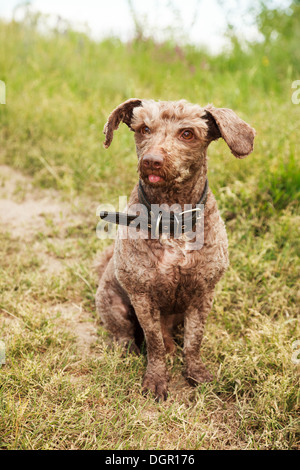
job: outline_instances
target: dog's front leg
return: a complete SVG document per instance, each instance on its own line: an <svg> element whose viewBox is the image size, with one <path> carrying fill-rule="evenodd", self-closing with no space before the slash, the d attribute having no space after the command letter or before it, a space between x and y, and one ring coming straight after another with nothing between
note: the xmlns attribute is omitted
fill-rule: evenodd
<svg viewBox="0 0 300 470"><path fill-rule="evenodd" d="M200 357L200 348L203 336L205 323L207 316L211 310L213 299L213 291L204 292L199 302L199 298L195 299L190 304L185 313L184 324L184 340L185 372L185 376L189 383L193 385L200 383L211 381L213 377L207 370Z"/></svg>
<svg viewBox="0 0 300 470"><path fill-rule="evenodd" d="M147 351L147 369L143 381L143 393L152 392L157 401L162 400L166 400L168 387L168 376L165 359L166 352L161 328L160 311L158 307L154 306L150 299L146 296L136 296L133 298L131 297L132 304L135 310L137 317L145 335Z"/></svg>

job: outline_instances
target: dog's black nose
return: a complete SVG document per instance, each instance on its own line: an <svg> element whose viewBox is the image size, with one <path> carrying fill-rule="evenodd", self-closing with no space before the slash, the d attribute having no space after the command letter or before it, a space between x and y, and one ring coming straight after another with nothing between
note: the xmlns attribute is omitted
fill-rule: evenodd
<svg viewBox="0 0 300 470"><path fill-rule="evenodd" d="M144 168L155 169L159 169L162 167L163 163L163 158L161 155L147 154L145 155L144 155L142 160Z"/></svg>

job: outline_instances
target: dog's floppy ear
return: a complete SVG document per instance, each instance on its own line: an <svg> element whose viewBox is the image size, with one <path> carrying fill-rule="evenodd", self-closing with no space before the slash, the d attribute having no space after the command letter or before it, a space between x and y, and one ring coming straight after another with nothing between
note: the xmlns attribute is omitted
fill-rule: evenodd
<svg viewBox="0 0 300 470"><path fill-rule="evenodd" d="M209 104L205 109L206 113L205 117L208 121L209 130L212 140L218 139L220 136L224 139L234 156L238 158L244 158L253 151L253 143L255 135L255 130L249 125L235 114L231 109L223 108L216 108Z"/></svg>
<svg viewBox="0 0 300 470"><path fill-rule="evenodd" d="M130 128L132 117L134 107L142 106L142 102L140 99L132 98L119 105L109 116L103 131L105 135L104 147L108 148L112 142L114 130L118 129L120 123L123 122Z"/></svg>

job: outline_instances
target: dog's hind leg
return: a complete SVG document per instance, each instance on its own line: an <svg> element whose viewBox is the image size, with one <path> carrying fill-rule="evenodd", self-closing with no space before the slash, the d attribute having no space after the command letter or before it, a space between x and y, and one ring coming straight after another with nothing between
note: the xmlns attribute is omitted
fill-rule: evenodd
<svg viewBox="0 0 300 470"><path fill-rule="evenodd" d="M139 349L135 341L135 337L138 327L136 317L127 295L118 282L114 274L113 258L111 259L108 264L99 284L96 295L96 309L105 327L113 336L116 342L131 352L139 353Z"/></svg>

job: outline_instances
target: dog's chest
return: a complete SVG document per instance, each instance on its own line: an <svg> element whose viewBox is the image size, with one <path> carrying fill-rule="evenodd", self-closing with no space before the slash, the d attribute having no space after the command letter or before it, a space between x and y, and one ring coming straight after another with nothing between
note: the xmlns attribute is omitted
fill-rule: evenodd
<svg viewBox="0 0 300 470"><path fill-rule="evenodd" d="M156 268L159 273L163 275L167 275L171 272L178 272L185 267L190 260L192 252L188 251L186 242L180 240L168 239L165 240L161 240L161 249L159 255L157 257Z"/></svg>

